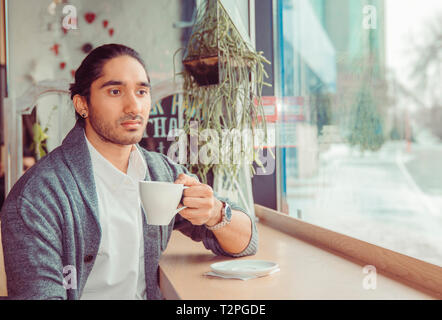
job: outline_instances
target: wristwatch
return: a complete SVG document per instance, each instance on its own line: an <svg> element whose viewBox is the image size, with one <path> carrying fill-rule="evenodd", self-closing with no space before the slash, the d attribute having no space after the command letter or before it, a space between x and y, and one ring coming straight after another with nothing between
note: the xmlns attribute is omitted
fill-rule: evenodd
<svg viewBox="0 0 442 320"><path fill-rule="evenodd" d="M213 230L217 230L225 226L231 222L232 214L231 208L230 207L227 203L223 202L222 217L223 215L222 221L217 224L213 226L207 226L206 224L206 228L213 231Z"/></svg>

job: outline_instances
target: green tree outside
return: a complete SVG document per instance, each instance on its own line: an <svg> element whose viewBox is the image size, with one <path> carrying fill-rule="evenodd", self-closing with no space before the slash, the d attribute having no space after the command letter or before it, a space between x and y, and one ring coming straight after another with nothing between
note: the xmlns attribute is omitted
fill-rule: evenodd
<svg viewBox="0 0 442 320"><path fill-rule="evenodd" d="M356 100L352 107L351 112L352 118L350 122L350 127L349 142L352 147L359 147L362 152L367 150L376 151L380 149L385 141L384 137L383 122L381 115L377 109L375 100L373 98L372 94L368 88L362 87L356 95Z"/></svg>

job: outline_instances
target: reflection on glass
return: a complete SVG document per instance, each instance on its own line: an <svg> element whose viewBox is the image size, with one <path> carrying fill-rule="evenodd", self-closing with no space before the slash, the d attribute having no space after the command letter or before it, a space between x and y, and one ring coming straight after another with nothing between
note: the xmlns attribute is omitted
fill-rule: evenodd
<svg viewBox="0 0 442 320"><path fill-rule="evenodd" d="M388 0L284 0L278 2L279 46L281 65L281 107L279 120L282 155L282 194L288 214L327 228L442 266L442 173L440 160L442 156L442 113L440 83L442 49L436 40L442 36L442 3L435 1L422 2L415 0L400 1Z"/></svg>

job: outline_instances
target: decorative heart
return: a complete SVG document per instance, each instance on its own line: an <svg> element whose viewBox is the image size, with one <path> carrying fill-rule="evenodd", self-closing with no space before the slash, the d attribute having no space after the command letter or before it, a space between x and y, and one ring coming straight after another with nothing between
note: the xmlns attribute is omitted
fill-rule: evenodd
<svg viewBox="0 0 442 320"><path fill-rule="evenodd" d="M51 46L51 49L57 57L58 53L59 55L59 46L58 44L54 44L52 48Z"/></svg>
<svg viewBox="0 0 442 320"><path fill-rule="evenodd" d="M96 16L96 14L91 12L89 12L85 14L84 17L86 21L90 24L95 20Z"/></svg>
<svg viewBox="0 0 442 320"><path fill-rule="evenodd" d="M113 36L114 32L114 29L112 28L110 29L109 30L109 35L112 36Z"/></svg>
<svg viewBox="0 0 442 320"><path fill-rule="evenodd" d="M81 49L82 49L82 51L86 54L90 52L93 48L93 46L89 43L87 43L83 45Z"/></svg>
<svg viewBox="0 0 442 320"><path fill-rule="evenodd" d="M71 74L73 78L75 78L75 74L76 70L71 70Z"/></svg>
<svg viewBox="0 0 442 320"><path fill-rule="evenodd" d="M106 28L107 28L108 24L108 20L103 20L103 27Z"/></svg>
<svg viewBox="0 0 442 320"><path fill-rule="evenodd" d="M59 66L61 67L59 68L63 70L66 66L66 63L65 62L61 62Z"/></svg>

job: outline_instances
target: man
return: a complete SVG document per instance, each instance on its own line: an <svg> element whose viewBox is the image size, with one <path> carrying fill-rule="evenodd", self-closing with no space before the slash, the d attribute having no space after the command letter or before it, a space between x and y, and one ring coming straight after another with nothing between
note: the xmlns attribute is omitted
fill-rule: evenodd
<svg viewBox="0 0 442 320"><path fill-rule="evenodd" d="M166 247L173 229L180 231L219 255L235 257L254 254L257 246L257 235L255 223L243 210L226 199L217 198L209 186L202 184L183 167L174 163L162 154L143 150L136 145L141 139L146 126L151 105L149 77L143 62L135 51L122 45L111 44L96 48L85 58L75 75L75 82L71 87L71 95L79 121L60 146L37 163L16 183L6 200L0 217L2 221L2 236L9 297L13 299L162 299L158 281L158 263L161 253ZM149 225L141 208L138 193L139 179L180 183L190 187L184 191L183 205L188 207L180 212L168 226ZM74 277L78 285L71 283Z"/></svg>

